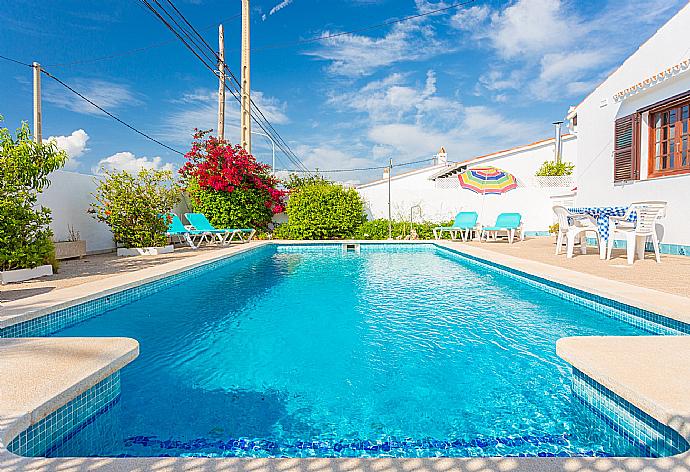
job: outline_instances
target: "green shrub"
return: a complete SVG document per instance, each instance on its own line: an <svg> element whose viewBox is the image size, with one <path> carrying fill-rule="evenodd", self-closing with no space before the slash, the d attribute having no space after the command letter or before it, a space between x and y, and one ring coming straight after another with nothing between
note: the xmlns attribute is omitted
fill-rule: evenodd
<svg viewBox="0 0 690 472"><path fill-rule="evenodd" d="M288 223L282 225L276 229L275 237L282 239L310 240L351 238L359 227L365 222L364 205L359 193L354 189L346 189L339 185L331 183L321 182L297 187L290 196L287 206Z"/></svg>
<svg viewBox="0 0 690 472"><path fill-rule="evenodd" d="M354 239L369 240L383 240L388 239L388 219L377 219L368 221L360 226L354 235ZM434 228L440 226L449 226L453 222L438 223L426 222L420 223L413 223L412 228L417 234L417 238L421 240L430 240L434 238L433 233ZM403 239L410 235L411 230L409 222L404 222L394 221L392 224L392 235L393 239Z"/></svg>
<svg viewBox="0 0 690 472"><path fill-rule="evenodd" d="M49 227L51 220L49 208L37 207L37 195L49 186L48 174L62 167L67 159L66 153L58 150L55 143L37 143L33 141L30 130L27 123L22 123L14 138L7 128L0 128L0 271L35 267L50 263L53 259L54 247L51 239L52 233Z"/></svg>
<svg viewBox="0 0 690 472"><path fill-rule="evenodd" d="M166 234L168 223L160 216L170 211L180 198L180 190L173 180L172 173L167 171L141 169L136 176L125 171L117 172L105 172L104 178L99 182L95 195L95 201L88 210L98 220L104 222L110 227L116 243L128 248L155 247L164 246L167 242Z"/></svg>
<svg viewBox="0 0 690 472"><path fill-rule="evenodd" d="M328 184L333 183L324 177L319 174L311 174L304 176L294 173L290 173L288 178L283 180L283 185L288 189L293 190L310 185L321 184Z"/></svg>
<svg viewBox="0 0 690 472"><path fill-rule="evenodd" d="M535 175L538 176L565 176L572 175L575 167L575 165L569 162L565 162L545 161Z"/></svg>
<svg viewBox="0 0 690 472"><path fill-rule="evenodd" d="M195 212L203 213L216 228L245 228L266 229L271 221L274 213L266 204L266 191L254 188L237 188L232 192L220 191L209 188L201 188L195 180L189 180L187 190L191 198L190 205Z"/></svg>

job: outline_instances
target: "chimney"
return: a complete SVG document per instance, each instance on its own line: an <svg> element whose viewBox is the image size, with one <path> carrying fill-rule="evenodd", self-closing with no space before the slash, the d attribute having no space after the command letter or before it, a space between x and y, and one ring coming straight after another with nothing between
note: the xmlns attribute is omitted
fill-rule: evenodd
<svg viewBox="0 0 690 472"><path fill-rule="evenodd" d="M447 159L447 155L446 151L444 147L441 147L441 148L437 154L434 159L434 165L446 165L448 161Z"/></svg>
<svg viewBox="0 0 690 472"><path fill-rule="evenodd" d="M558 121L553 123L555 130L555 163L561 163L562 159L562 152L563 148L562 137L562 129L561 127L563 123L562 121Z"/></svg>

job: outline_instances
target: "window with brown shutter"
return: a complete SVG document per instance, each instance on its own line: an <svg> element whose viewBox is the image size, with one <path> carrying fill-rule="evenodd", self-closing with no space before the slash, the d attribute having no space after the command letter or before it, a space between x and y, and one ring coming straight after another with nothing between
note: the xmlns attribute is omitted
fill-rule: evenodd
<svg viewBox="0 0 690 472"><path fill-rule="evenodd" d="M633 180L639 180L640 176L639 128L640 114L636 113L623 117L619 118L615 121L614 140L614 182L619 182Z"/></svg>
<svg viewBox="0 0 690 472"><path fill-rule="evenodd" d="M690 99L684 102L676 103L660 109L650 110L649 131L649 177L655 177L690 173Z"/></svg>

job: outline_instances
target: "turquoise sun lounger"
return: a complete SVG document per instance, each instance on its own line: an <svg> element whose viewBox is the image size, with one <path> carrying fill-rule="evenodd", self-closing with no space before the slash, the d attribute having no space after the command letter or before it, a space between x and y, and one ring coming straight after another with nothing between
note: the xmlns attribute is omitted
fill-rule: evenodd
<svg viewBox="0 0 690 472"><path fill-rule="evenodd" d="M485 236L488 241L489 235L492 235L496 241L499 231L506 231L509 243L512 244L517 233L519 232L521 240L524 240L524 232L522 229L521 214L517 213L503 213L498 216L494 226L484 227L482 229L482 234L480 238L480 242Z"/></svg>
<svg viewBox="0 0 690 472"><path fill-rule="evenodd" d="M186 213L185 216L191 225L197 230L204 231L216 236L221 244L228 244L236 237L243 242L250 242L257 230L253 229L219 229L214 227L206 217L206 216L200 213Z"/></svg>
<svg viewBox="0 0 690 472"><path fill-rule="evenodd" d="M446 227L438 227L434 228L433 233L436 240L440 240L444 232L450 233L452 240L456 240L458 232L460 232L463 241L467 240L472 230L474 230L477 226L478 214L475 212L459 212L456 216L455 220L452 226Z"/></svg>
<svg viewBox="0 0 690 472"><path fill-rule="evenodd" d="M198 248L203 241L211 235L208 232L195 229L187 229L177 215L172 213L165 214L160 217L166 219L171 217L166 234L168 237L175 237L179 238L180 242L183 240L193 249ZM198 243L194 242L198 237Z"/></svg>

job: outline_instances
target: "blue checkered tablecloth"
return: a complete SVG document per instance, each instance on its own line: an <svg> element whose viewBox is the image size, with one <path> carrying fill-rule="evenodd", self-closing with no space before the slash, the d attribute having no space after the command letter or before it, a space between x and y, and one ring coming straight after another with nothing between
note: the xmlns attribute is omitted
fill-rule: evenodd
<svg viewBox="0 0 690 472"><path fill-rule="evenodd" d="M580 214L586 214L592 217L596 220L600 236L603 241L607 241L609 237L609 216L624 216L629 207L623 206L618 206L616 207L585 207L567 208L571 213ZM628 221L633 222L637 221L635 212L632 212Z"/></svg>

